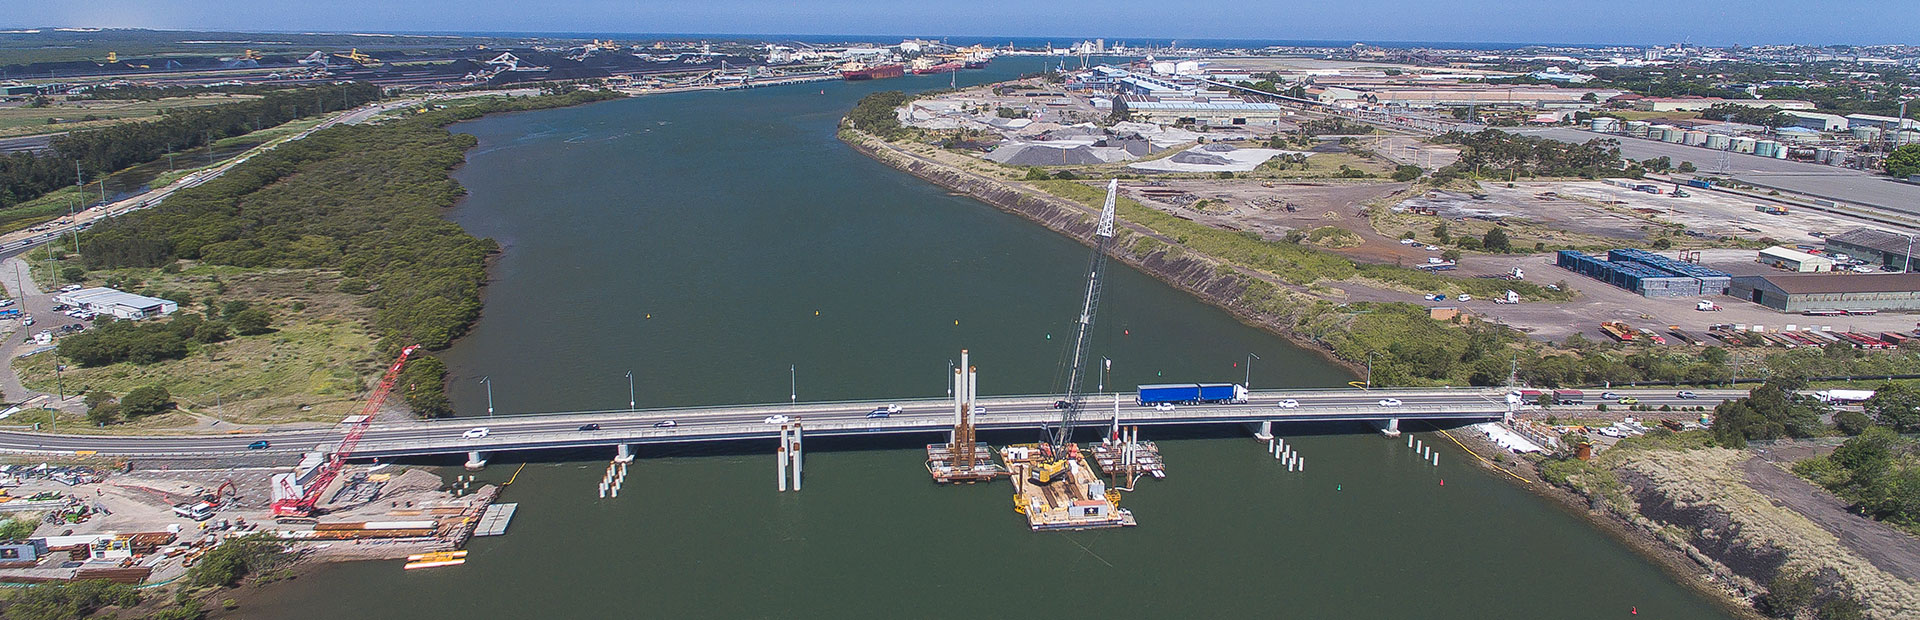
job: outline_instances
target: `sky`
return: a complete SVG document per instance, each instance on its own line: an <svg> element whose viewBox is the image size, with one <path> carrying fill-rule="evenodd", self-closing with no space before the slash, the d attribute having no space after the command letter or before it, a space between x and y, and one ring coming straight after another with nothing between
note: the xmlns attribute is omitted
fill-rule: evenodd
<svg viewBox="0 0 1920 620"><path fill-rule="evenodd" d="M815 34L1146 39L1226 39L1606 44L1659 44L1686 42L1704 45L1920 43L1920 11L1913 0L895 0L267 0L0 0L0 27L121 27L183 30L361 32L413 32Z"/></svg>

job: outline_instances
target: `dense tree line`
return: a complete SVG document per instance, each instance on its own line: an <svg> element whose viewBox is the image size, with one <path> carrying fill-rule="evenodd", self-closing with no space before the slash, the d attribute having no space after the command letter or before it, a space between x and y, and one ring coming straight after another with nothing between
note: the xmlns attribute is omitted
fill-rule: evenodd
<svg viewBox="0 0 1920 620"><path fill-rule="evenodd" d="M98 318L95 328L63 338L55 350L58 354L83 366L101 366L121 362L148 364L184 357L189 353L191 343L208 344L228 339L232 316L225 320L207 320L198 314L181 312L174 315L170 320L141 322L120 321L104 316Z"/></svg>
<svg viewBox="0 0 1920 620"><path fill-rule="evenodd" d="M846 117L847 124L853 128L873 134L882 138L892 138L903 130L894 110L909 101L911 97L900 91L882 91L869 94L860 99Z"/></svg>
<svg viewBox="0 0 1920 620"><path fill-rule="evenodd" d="M1795 380L1777 379L1751 391L1748 397L1722 403L1715 407L1711 432L1717 444L1733 448L1744 448L1748 440L1764 440L1811 437L1823 431L1822 417L1828 410L1826 405L1811 396L1795 393L1803 384Z"/></svg>
<svg viewBox="0 0 1920 620"><path fill-rule="evenodd" d="M1920 442L1902 436L1887 427L1874 427L1848 440L1828 456L1808 459L1795 464L1796 472L1833 492L1863 514L1898 525L1911 531L1920 531Z"/></svg>
<svg viewBox="0 0 1920 620"><path fill-rule="evenodd" d="M116 584L101 579L29 586L14 590L7 598L4 614L8 620L76 620L87 617L108 606L126 608L139 604L139 592L132 585Z"/></svg>
<svg viewBox="0 0 1920 620"><path fill-rule="evenodd" d="M1774 106L1760 107L1729 103L1717 103L1700 112L1701 118L1716 120L1730 120L1734 122L1776 128L1793 124L1793 118Z"/></svg>
<svg viewBox="0 0 1920 620"><path fill-rule="evenodd" d="M139 163L156 160L169 151L195 148L223 138L240 135L303 117L351 108L378 99L380 88L368 83L345 83L282 89L267 93L261 98L225 104L167 111L158 119L70 133L53 139L48 153L17 153L0 157L0 210L76 182L76 165L89 179Z"/></svg>
<svg viewBox="0 0 1920 620"><path fill-rule="evenodd" d="M476 140L470 135L450 133L443 126L492 112L564 106L620 96L596 91L580 91L563 95L479 100L419 113L397 123L329 128L257 156L207 184L178 192L155 208L104 221L81 237L88 268L158 267L183 258L230 266L338 269L346 276L340 290L367 296L363 304L375 309L372 326L390 352L409 343L444 349L478 318L485 256L498 248L491 240L476 239L439 214L465 193L449 176ZM430 416L446 411L443 389L444 365L429 357L410 363L406 375L420 395L408 399ZM236 332L252 328L249 310L229 308L232 315L223 318Z"/></svg>
<svg viewBox="0 0 1920 620"><path fill-rule="evenodd" d="M1463 146L1459 161L1442 170L1437 176L1476 176L1492 174L1499 176L1536 176L1593 178L1621 174L1625 168L1616 140L1601 138L1578 144L1488 129L1477 133L1449 132L1436 138L1440 142Z"/></svg>

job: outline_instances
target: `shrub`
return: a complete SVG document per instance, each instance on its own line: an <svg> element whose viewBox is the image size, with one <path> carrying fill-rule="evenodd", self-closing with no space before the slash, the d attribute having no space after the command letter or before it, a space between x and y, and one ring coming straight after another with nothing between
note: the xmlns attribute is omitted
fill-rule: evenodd
<svg viewBox="0 0 1920 620"><path fill-rule="evenodd" d="M171 409L174 404L169 393L164 387L156 385L151 385L132 389L121 401L120 407L129 418L155 414Z"/></svg>

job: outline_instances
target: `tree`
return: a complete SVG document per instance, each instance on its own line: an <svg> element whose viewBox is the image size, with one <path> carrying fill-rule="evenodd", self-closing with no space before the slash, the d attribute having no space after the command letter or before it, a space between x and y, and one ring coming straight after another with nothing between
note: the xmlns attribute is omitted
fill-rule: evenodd
<svg viewBox="0 0 1920 620"><path fill-rule="evenodd" d="M1424 172L1419 166L1411 165L1400 165L1395 170L1391 178L1395 181L1403 182L1418 179Z"/></svg>
<svg viewBox="0 0 1920 620"><path fill-rule="evenodd" d="M1899 178L1906 178L1915 174L1920 174L1920 144L1908 144L1897 148L1884 159L1884 168L1889 175Z"/></svg>
<svg viewBox="0 0 1920 620"><path fill-rule="evenodd" d="M132 418L160 413L173 407L170 393L162 386L150 385L133 389L123 398L120 405L121 409L128 417Z"/></svg>
<svg viewBox="0 0 1920 620"><path fill-rule="evenodd" d="M88 421L99 426L106 426L119 422L121 409L119 404L111 402L107 402L89 408L86 415Z"/></svg>
<svg viewBox="0 0 1920 620"><path fill-rule="evenodd" d="M262 308L249 308L231 315L230 323L234 331L241 335L256 335L271 332L271 316Z"/></svg>
<svg viewBox="0 0 1920 620"><path fill-rule="evenodd" d="M1650 247L1656 250L1664 250L1672 247L1672 243L1670 239L1663 237L1655 239L1651 242Z"/></svg>
<svg viewBox="0 0 1920 620"><path fill-rule="evenodd" d="M1461 252L1456 249L1449 249L1442 252L1442 259L1449 261L1457 261L1461 256Z"/></svg>
<svg viewBox="0 0 1920 620"><path fill-rule="evenodd" d="M1482 238L1481 244L1487 251L1494 252L1508 252L1511 248L1509 239L1503 228L1495 227L1489 230Z"/></svg>
<svg viewBox="0 0 1920 620"><path fill-rule="evenodd" d="M36 521L11 518L0 521L0 541L6 541L23 540L32 536L38 525Z"/></svg>
<svg viewBox="0 0 1920 620"><path fill-rule="evenodd" d="M1899 432L1913 432L1920 429L1920 392L1905 384L1889 382L1878 387L1872 397L1862 403L1863 410L1879 424L1889 427Z"/></svg>
<svg viewBox="0 0 1920 620"><path fill-rule="evenodd" d="M407 403L419 417L434 418L449 416L453 413L452 405L445 393L446 369L444 362L433 356L421 356L409 361L402 371L396 385L403 393Z"/></svg>
<svg viewBox="0 0 1920 620"><path fill-rule="evenodd" d="M78 266L66 266L61 269L60 276L64 281L76 283L84 281L86 276L86 270Z"/></svg>
<svg viewBox="0 0 1920 620"><path fill-rule="evenodd" d="M1444 244L1448 243L1450 239L1448 235L1448 226L1446 221L1441 221L1432 228L1432 233L1437 243Z"/></svg>
<svg viewBox="0 0 1920 620"><path fill-rule="evenodd" d="M1681 161L1677 168L1676 168L1678 172L1685 173L1692 173L1697 171L1696 166L1690 161Z"/></svg>

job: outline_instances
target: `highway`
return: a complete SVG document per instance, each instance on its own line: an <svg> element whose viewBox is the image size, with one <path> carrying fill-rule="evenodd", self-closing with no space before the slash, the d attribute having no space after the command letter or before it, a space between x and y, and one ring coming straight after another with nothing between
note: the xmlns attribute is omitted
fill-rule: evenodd
<svg viewBox="0 0 1920 620"><path fill-rule="evenodd" d="M374 424L365 434L354 456L371 458L520 450L581 448L639 444L774 438L779 427L764 420L782 414L799 421L809 435L937 433L952 427L952 403L944 398L913 400L786 404L507 415L490 419L466 418ZM1122 424L1141 425L1221 423L1363 421L1431 419L1460 420L1499 419L1508 409L1503 389L1422 389L1418 390L1282 390L1254 392L1245 404L1185 405L1166 411L1134 405L1132 394L1121 394L1118 408ZM155 436L61 435L14 431L0 432L0 453L71 454L80 450L115 456L211 456L253 453L289 454L333 447L346 428L244 434ZM976 426L983 430L1036 429L1059 418L1052 395L982 398ZM1648 405L1707 405L1746 395L1745 390L1698 390L1698 399L1678 399L1674 390L1621 390L1612 390ZM1103 427L1114 415L1112 395L1091 396L1082 425ZM869 411L894 403L902 410L885 418L868 418ZM489 429L486 438L467 438L462 435L480 426ZM248 444L265 439L272 445L264 451L248 450ZM1599 390L1588 390L1587 408L1598 402ZM1380 399L1400 399L1399 406L1380 406ZM1298 407L1282 408L1281 401L1296 400Z"/></svg>

